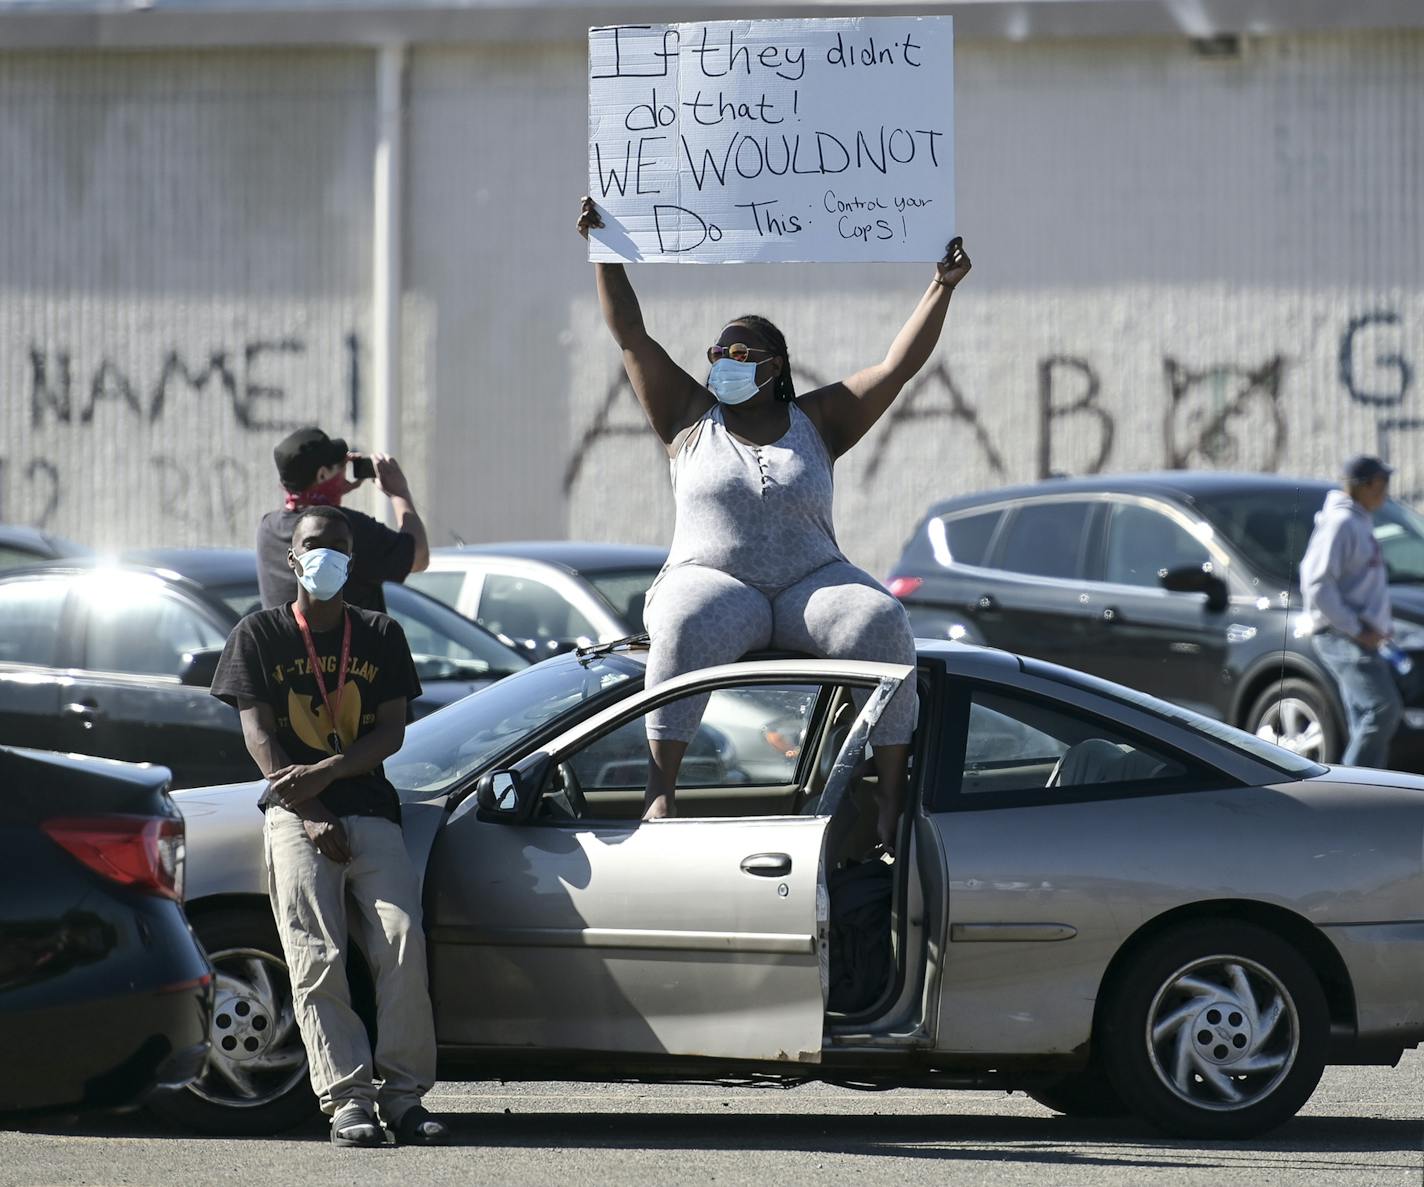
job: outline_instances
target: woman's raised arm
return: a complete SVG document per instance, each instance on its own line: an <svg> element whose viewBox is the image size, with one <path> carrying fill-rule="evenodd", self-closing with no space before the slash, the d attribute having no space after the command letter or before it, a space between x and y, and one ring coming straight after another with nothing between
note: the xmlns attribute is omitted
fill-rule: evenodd
<svg viewBox="0 0 1424 1187"><path fill-rule="evenodd" d="M654 431L670 452L679 434L704 414L714 401L704 386L674 362L662 346L647 333L635 293L622 264L596 263L597 288L604 319L623 354L624 366L635 393ZM603 227L602 219L591 197L584 197L578 222L579 233L587 239L589 229Z"/></svg>
<svg viewBox="0 0 1424 1187"><path fill-rule="evenodd" d="M883 360L843 380L812 392L798 402L817 425L833 457L845 453L865 435L891 405L906 383L920 371L935 349L943 327L953 289L968 273L972 265L958 236L946 246L946 254L936 265L937 273L911 315L895 339Z"/></svg>

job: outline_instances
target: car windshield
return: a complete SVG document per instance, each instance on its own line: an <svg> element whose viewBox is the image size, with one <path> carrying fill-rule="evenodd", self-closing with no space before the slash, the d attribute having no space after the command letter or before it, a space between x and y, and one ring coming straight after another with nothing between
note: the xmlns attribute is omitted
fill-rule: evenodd
<svg viewBox="0 0 1424 1187"><path fill-rule="evenodd" d="M621 621L625 622L630 633L637 634L645 631L644 614L644 605L648 589L660 570L654 568L614 572L586 573L586 578Z"/></svg>
<svg viewBox="0 0 1424 1187"><path fill-rule="evenodd" d="M398 585L387 583L384 588L388 612L401 626L405 634L421 681L497 679L528 667L529 660L507 647L492 635L442 604ZM240 618L262 607L255 582L221 588L211 591Z"/></svg>
<svg viewBox="0 0 1424 1187"><path fill-rule="evenodd" d="M1020 662L1034 675L1075 687L1085 687L1098 694L1204 735L1294 778L1308 778L1322 773L1327 769L1314 762L1247 732L1158 698L1082 673L1025 658Z"/></svg>
<svg viewBox="0 0 1424 1187"><path fill-rule="evenodd" d="M643 665L622 655L606 655L580 661L566 655L528 668L490 687L478 691L408 727L403 748L385 763L385 774L406 798L428 798L443 794L537 730L606 697L611 690L643 676Z"/></svg>
<svg viewBox="0 0 1424 1187"><path fill-rule="evenodd" d="M1285 491L1228 491L1196 496L1195 503L1210 522L1247 561L1264 576L1289 584L1296 580L1296 573L1326 492L1313 484L1294 493ZM1424 519L1409 506L1391 499L1374 516L1374 534L1379 542L1391 583L1424 584Z"/></svg>

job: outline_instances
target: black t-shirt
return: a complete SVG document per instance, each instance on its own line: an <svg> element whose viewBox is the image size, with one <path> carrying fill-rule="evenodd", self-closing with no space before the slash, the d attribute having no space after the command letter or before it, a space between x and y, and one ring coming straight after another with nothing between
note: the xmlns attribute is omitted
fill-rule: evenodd
<svg viewBox="0 0 1424 1187"><path fill-rule="evenodd" d="M343 593L347 604L384 613L386 607L381 586L384 581L403 582L410 572L415 553L415 537L394 530L359 511L342 507L341 511L350 525L353 541L351 569ZM263 608L271 608L294 602L297 594L296 576L287 561L292 535L305 510L282 510L267 513L260 522L256 538L259 590Z"/></svg>
<svg viewBox="0 0 1424 1187"><path fill-rule="evenodd" d="M305 643L289 604L247 615L235 626L227 642L211 686L211 694L237 707L239 699L269 704L276 715L278 740L293 763L314 764L334 753L327 740L331 730L330 718L311 667ZM338 731L344 748L376 727L378 705L394 699L419 697L422 688L405 637L399 624L385 614L347 607L352 633L346 685L338 707ZM399 799L380 766L365 775L336 781L319 798L334 815L382 816L399 824ZM344 627L339 622L334 629L313 633L313 644L323 667L328 696L335 700Z"/></svg>

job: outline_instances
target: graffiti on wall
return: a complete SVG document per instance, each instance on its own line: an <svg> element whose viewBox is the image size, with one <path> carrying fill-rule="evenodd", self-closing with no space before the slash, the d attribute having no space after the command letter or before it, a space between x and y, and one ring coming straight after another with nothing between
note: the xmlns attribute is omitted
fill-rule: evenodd
<svg viewBox="0 0 1424 1187"><path fill-rule="evenodd" d="M176 345L159 350L151 359L132 362L106 354L86 363L69 344L31 344L26 355L27 423L31 430L52 440L70 434L114 436L127 442L134 439L126 430L151 430L142 439L160 436L165 425L190 424L196 415L208 428L209 449L185 454L170 447L143 453L121 470L126 491L147 491L150 513L200 531L216 528L231 538L249 531L253 496L271 486L270 471L243 458L212 450L232 429L239 439L260 438L264 446L280 435L316 419L313 408L341 407L347 427L357 424L362 413L361 338L352 331L341 338L339 359L315 359L312 343L299 334L253 338L195 352ZM57 449L28 456L0 455L0 522L18 517L40 528L52 526L69 490L91 490L93 485L66 473ZM297 369L314 364L343 377L342 391L303 391Z"/></svg>
<svg viewBox="0 0 1424 1187"><path fill-rule="evenodd" d="M1286 455L1290 423L1286 401L1287 356L1277 353L1257 360L1218 362L1196 368L1171 355L1162 356L1160 458L1131 458L1133 466L1277 472ZM1035 360L1037 405L1034 477L1043 479L1068 470L1095 475L1113 466L1119 438L1118 416L1101 402L1103 378L1089 357L1055 353ZM1414 381L1414 367L1402 348L1399 313L1385 310L1352 317L1339 334L1339 383L1350 401L1377 410L1378 450L1387 459L1399 435L1424 431L1424 417L1403 417L1398 411ZM891 459L904 429L922 429L927 422L946 422L967 428L980 465L967 458L963 470L1006 480L1011 476L1006 458L1021 456L1025 441L996 441L980 408L944 363L936 363L916 377L886 414L869 446L863 477L871 481ZM563 478L563 492L570 495L600 442L644 437L646 421L621 371L606 389L590 420L577 428ZM825 384L826 378L801 368L797 375L803 392Z"/></svg>

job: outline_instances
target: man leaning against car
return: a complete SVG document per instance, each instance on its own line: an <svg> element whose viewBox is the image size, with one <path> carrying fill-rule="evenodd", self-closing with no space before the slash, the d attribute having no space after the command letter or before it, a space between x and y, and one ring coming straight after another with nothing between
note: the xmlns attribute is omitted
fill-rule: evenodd
<svg viewBox="0 0 1424 1187"><path fill-rule="evenodd" d="M1345 463L1343 489L1329 493L1317 520L1299 568L1307 623L1315 653L1337 681L1348 719L1349 740L1341 762L1349 766L1383 767L1402 715L1402 698L1389 664L1378 649L1390 639L1393 629L1387 570L1373 528L1373 516L1387 500L1391 468L1375 457L1356 456Z"/></svg>
<svg viewBox="0 0 1424 1187"><path fill-rule="evenodd" d="M290 978L297 1021L308 1057L312 1087L331 1122L331 1141L340 1146L380 1146L386 1141L375 1107L400 1144L443 1145L449 1133L420 1103L434 1081L436 1048L427 978L418 879L402 839L398 798L381 765L404 741L407 702L422 691L401 626L385 614L346 605L343 593L352 559L352 529L337 508L319 505L305 510L295 524L287 559L299 585L294 602L245 616L230 636L212 684L212 694L238 708L248 750L269 782L261 800L270 897ZM354 902L374 977L380 1025L374 1055L363 1022L353 1009L346 974L348 896Z"/></svg>

